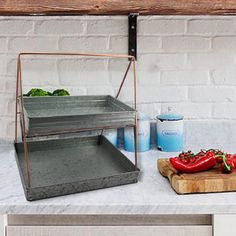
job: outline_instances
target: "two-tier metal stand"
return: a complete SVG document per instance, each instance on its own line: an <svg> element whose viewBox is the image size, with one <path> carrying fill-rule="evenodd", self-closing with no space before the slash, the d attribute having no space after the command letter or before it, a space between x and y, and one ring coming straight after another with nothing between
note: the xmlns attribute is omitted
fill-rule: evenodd
<svg viewBox="0 0 236 236"><path fill-rule="evenodd" d="M32 52L27 53L19 53L17 61L17 72L16 89L15 112L15 144L18 140L18 116L20 116L21 132L22 141L23 145L25 169L26 171L27 185L26 187L30 190L32 185L31 176L30 159L30 154L28 144L29 141L32 137L29 136L27 132L27 124L24 103L25 105L25 99L23 95L22 69L22 58L29 56L60 56L83 57L116 58L124 59L128 59L128 65L120 85L116 94L115 98L118 98L121 92L123 87L129 71L132 64L133 68L133 75L134 107L135 113L133 125L134 135L134 142L135 150L134 154L135 158L135 170L137 170L137 157L137 116L136 105L137 101L136 96L137 98L136 87L136 69L135 58L132 56L123 55L101 54L74 53L58 53L38 52L36 53ZM84 131L101 130L103 133L103 129L114 128L120 128L113 125L104 125L102 126L89 128L89 127L82 128L80 127L74 130L66 129L62 132L57 132L55 131L51 133L47 134L48 135L68 134L72 132L76 133Z"/></svg>

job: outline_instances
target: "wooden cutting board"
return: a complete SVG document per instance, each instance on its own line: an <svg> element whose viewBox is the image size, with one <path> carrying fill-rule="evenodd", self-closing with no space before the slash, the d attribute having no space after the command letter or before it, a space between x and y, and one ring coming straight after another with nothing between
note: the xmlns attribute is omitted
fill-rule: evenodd
<svg viewBox="0 0 236 236"><path fill-rule="evenodd" d="M192 174L179 174L175 171L167 159L159 159L157 162L157 167L160 173L164 176L168 178L171 186L178 194L197 193L219 192L236 191L236 172L229 174L222 174L219 168L216 168L208 171Z"/></svg>

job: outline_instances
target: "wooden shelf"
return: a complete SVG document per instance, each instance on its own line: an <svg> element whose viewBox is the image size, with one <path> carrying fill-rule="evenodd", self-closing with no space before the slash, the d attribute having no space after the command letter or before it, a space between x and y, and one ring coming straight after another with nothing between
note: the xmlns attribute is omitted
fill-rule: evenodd
<svg viewBox="0 0 236 236"><path fill-rule="evenodd" d="M35 0L0 0L0 15L81 15L85 14L92 15L126 15L133 12L136 12L142 15L231 15L236 14L236 0L145 0L147 1L139 0L74 0Z"/></svg>

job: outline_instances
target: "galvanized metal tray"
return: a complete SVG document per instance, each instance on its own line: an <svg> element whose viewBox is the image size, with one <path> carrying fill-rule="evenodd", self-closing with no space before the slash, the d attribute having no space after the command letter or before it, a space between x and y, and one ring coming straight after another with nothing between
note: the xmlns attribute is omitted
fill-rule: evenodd
<svg viewBox="0 0 236 236"><path fill-rule="evenodd" d="M127 184L138 182L139 171L131 161L115 147L102 135L101 136L81 137L68 138L42 141L28 141L29 162L31 177L31 186L27 186L27 174L24 157L24 147L23 143L16 143L15 146L17 155L16 156L17 163L26 197L29 201L47 198L92 190Z"/></svg>
<svg viewBox="0 0 236 236"><path fill-rule="evenodd" d="M105 95L103 96L73 96L51 97L24 97L24 109L26 120L26 131L28 137L47 135L66 132L72 132L77 130L96 129L101 127L105 128L114 127L122 127L135 124L135 110L117 99L109 95Z"/></svg>

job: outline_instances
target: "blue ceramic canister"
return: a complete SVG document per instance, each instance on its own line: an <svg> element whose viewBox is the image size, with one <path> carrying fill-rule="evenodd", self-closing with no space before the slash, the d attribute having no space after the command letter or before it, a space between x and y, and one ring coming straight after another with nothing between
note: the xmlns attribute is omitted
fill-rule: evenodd
<svg viewBox="0 0 236 236"><path fill-rule="evenodd" d="M179 114L172 113L170 109L168 109L169 111L160 115L157 116L157 146L158 150L166 152L178 152L183 150L183 116Z"/></svg>
<svg viewBox="0 0 236 236"><path fill-rule="evenodd" d="M117 147L118 143L118 138L117 129L107 129L109 130L105 130L104 129L103 134L115 147Z"/></svg>
<svg viewBox="0 0 236 236"><path fill-rule="evenodd" d="M137 123L138 131L138 152L144 152L150 150L151 147L150 142L150 118L144 114L140 114L142 113L138 114L138 125ZM124 130L124 148L125 150L130 152L134 152L134 131L133 127L126 127Z"/></svg>

